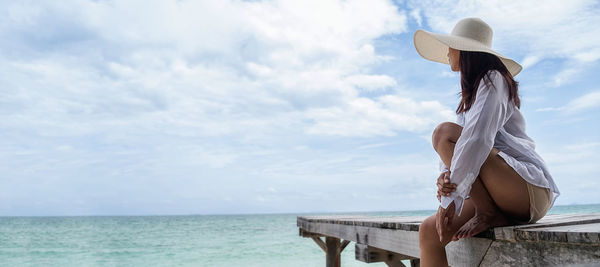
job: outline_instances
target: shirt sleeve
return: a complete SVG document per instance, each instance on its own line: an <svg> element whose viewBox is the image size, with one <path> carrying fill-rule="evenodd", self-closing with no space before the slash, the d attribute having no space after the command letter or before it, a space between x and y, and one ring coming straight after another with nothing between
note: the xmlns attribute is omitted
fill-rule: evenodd
<svg viewBox="0 0 600 267"><path fill-rule="evenodd" d="M464 127L464 112L460 112L462 113L457 114L456 123L462 127ZM444 172L449 171L448 167L444 164L442 160L440 159L439 161L438 168L440 172Z"/></svg>
<svg viewBox="0 0 600 267"><path fill-rule="evenodd" d="M448 167L442 162L444 161L439 160L439 164L438 165L440 173L446 172L449 171Z"/></svg>
<svg viewBox="0 0 600 267"><path fill-rule="evenodd" d="M461 214L464 202L470 191L473 183L479 174L481 167L491 151L497 133L504 123L507 116L508 95L506 91L506 86L503 77L498 73L492 71L489 75L490 81L484 78L480 83L475 98L475 100L470 109L464 114L464 124L462 132L455 146L454 152L450 168L450 180L457 185L457 190L447 197L442 195L441 207L446 208L454 201L457 215Z"/></svg>

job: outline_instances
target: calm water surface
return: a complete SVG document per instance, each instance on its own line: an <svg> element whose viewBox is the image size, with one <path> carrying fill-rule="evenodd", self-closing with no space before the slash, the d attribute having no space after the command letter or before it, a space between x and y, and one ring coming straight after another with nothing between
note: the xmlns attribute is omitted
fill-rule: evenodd
<svg viewBox="0 0 600 267"><path fill-rule="evenodd" d="M303 266L324 266L325 255L312 240L299 237L295 218L300 214L274 214L267 215L170 216L66 217L0 217L0 266ZM577 205L573 206L557 206L550 210L552 214L600 212L600 205ZM343 266L387 266L383 263L375 264L367 264L354 260L354 242L343 251L342 258ZM435 211L413 211L409 212L389 212L355 213L376 216L399 215L407 216L430 215Z"/></svg>

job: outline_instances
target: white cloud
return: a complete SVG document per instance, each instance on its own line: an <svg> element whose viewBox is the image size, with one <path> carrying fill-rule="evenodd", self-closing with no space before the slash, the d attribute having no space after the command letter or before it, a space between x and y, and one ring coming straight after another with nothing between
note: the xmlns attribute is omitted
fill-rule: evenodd
<svg viewBox="0 0 600 267"><path fill-rule="evenodd" d="M570 68L565 68L560 71L556 74L555 74L553 78L553 82L552 86L557 87L561 86L573 80L573 79L581 70L581 68L575 67L568 67Z"/></svg>
<svg viewBox="0 0 600 267"><path fill-rule="evenodd" d="M390 136L394 135L399 131L419 132L428 131L434 127L439 123L448 120L453 120L455 114L449 109L436 101L428 101L418 102L411 99L388 95L374 99L359 98L348 103L344 106L340 106L332 108L313 109L308 116L317 122L306 132L313 134L337 135L342 136Z"/></svg>
<svg viewBox="0 0 600 267"><path fill-rule="evenodd" d="M394 78L384 75L367 75L362 74L358 75L353 75L346 78L349 83L359 88L364 89L368 91L374 91L378 89L384 89L390 87L396 86L397 84Z"/></svg>
<svg viewBox="0 0 600 267"><path fill-rule="evenodd" d="M531 67L540 61L540 57L538 56L527 56L522 60L521 64L524 70Z"/></svg>
<svg viewBox="0 0 600 267"><path fill-rule="evenodd" d="M410 16L416 21L419 27L423 26L422 25L422 19L421 12L419 8L415 8L410 12Z"/></svg>
<svg viewBox="0 0 600 267"><path fill-rule="evenodd" d="M161 2L78 2L71 7L47 3L35 4L37 12L18 12L33 3L16 3L7 9L12 15L4 28L22 28L21 32L7 32L22 36L37 30L40 24L55 25L44 34L51 40L56 32L67 31L83 32L78 40L58 39L65 44L50 53L42 52L34 61L13 60L12 65L18 67L18 72L35 78L19 85L31 89L55 85L52 91L22 92L40 101L34 106L27 104L20 115L31 116L31 123L36 123L33 114L46 113L50 105L55 111L49 121L66 134L84 134L110 127L114 135L125 136L133 131L151 128L180 135L213 136L228 134L252 136L247 127L260 131L274 125L269 131L278 131L290 121L314 118L312 109L336 109L350 103L359 103L358 90L374 91L397 86L395 79L385 75L363 73L371 65L387 60L387 56L378 55L371 42L383 35L406 31L406 15L389 1L332 1L294 2L286 1L252 2L211 1L195 2ZM27 40L13 38L26 48L42 50ZM322 126L294 124L314 133ZM57 17L72 18L65 23L53 23ZM131 116L122 116L124 112L136 112ZM412 129L410 127L393 127L397 130ZM125 132L114 131L115 124ZM15 85L20 83L14 79L7 82ZM423 124L414 116L414 123ZM263 131L254 135L269 135ZM109 57L98 57L97 52ZM44 126L42 131L53 131ZM72 57L73 50L80 55ZM88 116L96 116L91 122Z"/></svg>
<svg viewBox="0 0 600 267"><path fill-rule="evenodd" d="M387 57L377 55L371 43L381 35L406 31L406 16L389 1L317 1L300 3L287 1L253 2L206 1L199 2L131 1L127 2L77 2L72 5L64 4L18 2L7 7L8 15L3 26L6 34L15 34L15 45L39 52L35 60L12 60L13 72L37 78L19 85L30 89L21 92L39 100L36 106L27 104L21 114L27 116L28 112L44 113L50 104L56 111L52 123L72 128L65 133L73 132L73 121L86 119L88 115L65 117L72 109L80 109L79 114L96 114L96 120L85 122L91 129L106 122L101 114L137 111L139 116L160 121L165 128L182 127L203 135L238 132L245 135L247 125L265 125L295 119L298 115L290 111L312 107L334 106L357 97L357 86L369 91L396 85L394 78L383 75L369 75L361 73L367 67ZM49 53L36 43L20 37L34 32L47 37L42 43L54 38L64 44ZM123 126L142 123L138 118L119 116L110 119ZM82 39L73 40L54 35L63 32L78 32ZM53 86L54 93L39 91L31 94L33 88ZM19 84L15 77L8 84ZM254 117L243 118L249 111ZM59 17L66 22L57 23Z"/></svg>
<svg viewBox="0 0 600 267"><path fill-rule="evenodd" d="M0 116L4 137L0 144L5 178L0 186L8 199L23 193L14 187L28 188L32 203L53 199L64 204L62 211L68 210L70 201L82 203L149 203L154 199L176 203L182 199L223 199L223 195L233 195L241 188L225 186L235 184L280 190L279 184L263 183L270 161L277 161L291 153L309 153L312 149L306 139L316 138L305 134L323 121L314 120L315 110L336 109L361 100L360 91L378 91L379 95L392 93L397 86L395 78L373 72L372 67L391 59L374 48L375 39L407 31L407 15L390 1L333 1L118 1L18 2L8 3L0 12L0 57L1 85ZM236 199L267 201L271 195L259 193L259 197L244 195ZM304 177L284 176L292 183ZM411 130L394 125L393 131ZM287 170L299 159L292 158ZM393 117L394 109L384 112ZM421 103L417 108L431 109ZM250 184L246 178L258 181ZM207 207L203 204L186 206Z"/></svg>
<svg viewBox="0 0 600 267"><path fill-rule="evenodd" d="M576 98L570 101L566 104L564 106L556 107L540 108L535 111L564 111L570 113L575 113L585 111L593 108L600 107L600 91L594 91Z"/></svg>
<svg viewBox="0 0 600 267"><path fill-rule="evenodd" d="M579 143L567 145L565 147L566 149L574 151L589 150L594 149L592 148L600 147L600 142L590 142L588 143Z"/></svg>
<svg viewBox="0 0 600 267"><path fill-rule="evenodd" d="M567 143L563 145L549 146L550 151L541 151L540 153L547 163L550 171L558 187L561 192L561 196L557 200L559 204L586 203L595 203L598 201L597 194L594 190L600 185L599 180L600 176L597 172L597 163L600 159L600 143L596 140L591 142L571 143Z"/></svg>
<svg viewBox="0 0 600 267"><path fill-rule="evenodd" d="M600 91L594 91L572 100L566 105L563 107L566 111L571 112L578 112L600 106Z"/></svg>
<svg viewBox="0 0 600 267"><path fill-rule="evenodd" d="M539 112L553 111L559 110L561 109L552 107L547 107L545 108L539 108L535 110Z"/></svg>
<svg viewBox="0 0 600 267"><path fill-rule="evenodd" d="M455 78L459 76L460 74L458 72L454 72L449 70L444 70L444 71L440 73L442 74L439 76L446 78Z"/></svg>

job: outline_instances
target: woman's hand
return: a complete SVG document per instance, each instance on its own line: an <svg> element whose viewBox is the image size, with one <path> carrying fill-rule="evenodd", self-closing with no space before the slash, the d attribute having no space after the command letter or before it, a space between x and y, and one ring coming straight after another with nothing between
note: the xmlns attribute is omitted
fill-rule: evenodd
<svg viewBox="0 0 600 267"><path fill-rule="evenodd" d="M439 238L442 243L444 242L444 235L450 228L451 223L452 225L454 215L455 213L455 205L454 201L450 203L450 205L445 209L440 206L436 215L436 227Z"/></svg>
<svg viewBox="0 0 600 267"><path fill-rule="evenodd" d="M453 183L450 183L450 173L451 172L448 171L441 173L437 180L437 188L438 186L437 195L438 201L442 202L441 201L441 196L450 196L450 193L456 191L456 189L457 185Z"/></svg>

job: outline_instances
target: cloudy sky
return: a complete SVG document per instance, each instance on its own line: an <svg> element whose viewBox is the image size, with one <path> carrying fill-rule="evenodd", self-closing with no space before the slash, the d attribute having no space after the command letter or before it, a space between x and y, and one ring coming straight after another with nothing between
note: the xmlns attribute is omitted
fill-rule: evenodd
<svg viewBox="0 0 600 267"><path fill-rule="evenodd" d="M494 28L494 49L522 63L524 71L517 76L528 133L537 142L537 151L545 158L563 195L556 200L558 205L599 203L600 118L600 4L596 1L579 0L571 1L433 1L339 0L289 1L90 1L68 0L62 1L0 1L0 215L185 214L408 210L437 208L434 181L438 174L437 159L429 141L433 129L439 122L454 121L459 89L459 77L445 65L424 60L415 51L411 37L418 28L447 34L461 17L480 17Z"/></svg>

